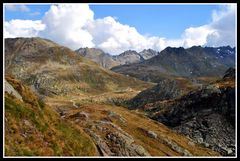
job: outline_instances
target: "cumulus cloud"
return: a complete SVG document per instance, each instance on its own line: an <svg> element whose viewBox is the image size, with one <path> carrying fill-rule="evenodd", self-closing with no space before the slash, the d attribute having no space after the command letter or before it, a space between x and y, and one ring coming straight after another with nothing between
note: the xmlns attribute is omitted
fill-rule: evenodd
<svg viewBox="0 0 240 161"><path fill-rule="evenodd" d="M227 5L221 6L220 10L213 11L212 17L213 21L212 22L209 26L215 30L215 31L207 36L207 41L206 45L213 46L219 46L226 45L235 46L236 27L235 25L236 13L236 5L230 4L232 5Z"/></svg>
<svg viewBox="0 0 240 161"><path fill-rule="evenodd" d="M183 42L183 46L186 47L190 47L196 45L203 45L207 43L207 39L208 35L214 33L215 31L216 30L211 27L212 26L206 25L202 25L204 26L195 27L191 27L186 29L183 34L182 38Z"/></svg>
<svg viewBox="0 0 240 161"><path fill-rule="evenodd" d="M196 45L207 46L222 46L226 45L235 46L235 34L236 36L235 28L236 30L235 23L236 5L232 4L228 4L230 5L221 5L218 10L214 10L212 13L212 21L208 24L196 27L190 27L186 29L185 30L182 35L180 39L174 41L174 42L179 45L176 46L182 46L186 48L189 47ZM168 42L167 45L171 46Z"/></svg>
<svg viewBox="0 0 240 161"><path fill-rule="evenodd" d="M10 38L19 37L34 37L39 35L39 32L45 29L45 24L44 24L39 20L34 21L30 20L24 20L17 19L9 21L8 21L4 23L4 36L5 38L12 37Z"/></svg>
<svg viewBox="0 0 240 161"><path fill-rule="evenodd" d="M52 5L49 10L45 14L42 21L46 25L46 29L39 34L42 36L48 38L57 42L60 44L65 45L73 49L76 49L80 47L93 47L95 46L93 42L92 41L93 38L91 34L85 28L86 24L90 23L89 22L94 20L94 14L87 4L62 4L60 5Z"/></svg>
<svg viewBox="0 0 240 161"><path fill-rule="evenodd" d="M223 5L217 10L212 12L212 21L208 24L196 27L190 27L184 30L179 39L168 39L163 37L151 36L146 36L139 33L136 28L130 26L125 24L121 24L116 18L110 16L99 19L94 19L94 13L87 4L60 4L58 5L52 5L45 15L42 20L37 21L25 20L12 20L4 23L4 32L6 37L27 36L25 37L38 36L48 38L58 43L69 47L75 50L81 47L95 47L100 48L111 54L118 54L129 49L139 51L147 48L151 48L160 51L168 46L177 47L181 46L186 47L190 47L194 45L210 46L235 45L235 21L236 5Z"/></svg>
<svg viewBox="0 0 240 161"><path fill-rule="evenodd" d="M102 19L98 19L94 21L93 21L86 26L87 30L93 37L93 43L97 45L95 46L101 48L104 50L111 53L119 53L125 50L133 49L138 51L143 49L147 47L148 45L147 39L142 35L138 33L138 31L133 27L127 26L129 25L124 25L118 22L112 17L106 17Z"/></svg>

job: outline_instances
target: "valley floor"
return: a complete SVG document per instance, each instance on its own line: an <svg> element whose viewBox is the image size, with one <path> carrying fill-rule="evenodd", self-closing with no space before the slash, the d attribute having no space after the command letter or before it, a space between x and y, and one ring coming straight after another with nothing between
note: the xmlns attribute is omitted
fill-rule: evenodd
<svg viewBox="0 0 240 161"><path fill-rule="evenodd" d="M137 91L129 91L131 92L119 93L105 93L100 95L90 96L75 96L46 98L47 105L48 104L60 113L61 119L69 121L83 129L94 141L100 155L107 156L215 156L220 154L208 149L194 143L191 139L186 137L171 130L159 122L149 119L143 112L135 110L131 111L123 107L112 104L108 100L111 98L115 97L123 99L124 98L131 97L137 94Z"/></svg>

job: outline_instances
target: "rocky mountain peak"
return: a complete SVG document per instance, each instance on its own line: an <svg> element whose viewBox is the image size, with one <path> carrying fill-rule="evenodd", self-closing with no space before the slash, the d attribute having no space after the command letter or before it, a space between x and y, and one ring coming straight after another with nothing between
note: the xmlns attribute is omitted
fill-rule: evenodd
<svg viewBox="0 0 240 161"><path fill-rule="evenodd" d="M134 50L128 50L126 51L122 52L124 53L119 54L119 56L122 55L122 56L131 55L138 55L138 53Z"/></svg>
<svg viewBox="0 0 240 161"><path fill-rule="evenodd" d="M166 48L162 51L173 52L183 51L186 50L182 47L168 47Z"/></svg>
<svg viewBox="0 0 240 161"><path fill-rule="evenodd" d="M158 53L158 52L152 49L145 49L142 51L138 53L146 60L151 58L159 54Z"/></svg>

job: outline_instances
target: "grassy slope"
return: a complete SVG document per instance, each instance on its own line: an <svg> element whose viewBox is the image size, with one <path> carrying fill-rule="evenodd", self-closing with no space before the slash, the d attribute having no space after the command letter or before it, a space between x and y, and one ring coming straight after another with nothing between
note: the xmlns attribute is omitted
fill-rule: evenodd
<svg viewBox="0 0 240 161"><path fill-rule="evenodd" d="M85 112L89 114L90 123L82 121L80 123L76 123L74 119L69 118L65 119L59 117L59 116L53 109L54 105L52 106L46 105L39 100L27 87L20 85L22 84L18 81L8 77L6 78L23 97L24 102L17 101L17 99L6 93L5 98L5 154L8 156L27 156L34 155L49 156L53 155L66 156L70 155L75 156L84 156L99 155L92 140L82 129L90 127L92 122L106 119L119 126L120 127L134 138L136 144L142 145L152 156L177 156L182 155L165 142L164 139L170 140L179 146L187 150L194 155L199 156L208 156L217 155L219 154L195 144L189 144L191 141L184 136L176 133L165 126L148 118L142 114L135 111L130 111L120 106L106 105L103 101L101 104L88 102L86 105L82 100L75 100L76 103L80 103L81 105L78 109L74 108L72 101L65 97L61 99L57 98L56 100L58 107L62 106L69 115L79 112ZM158 135L158 140L154 139L148 136L140 129L145 129L153 131ZM114 118L109 118L108 113L111 111L121 116L126 120L125 124L118 119ZM51 104L52 98L48 104ZM111 94L105 96L109 97ZM92 100L97 99L99 98L97 97Z"/></svg>
<svg viewBox="0 0 240 161"><path fill-rule="evenodd" d="M23 97L24 102L19 101L11 95L5 92L5 156L29 156L33 155L36 156L40 155L45 156L59 155L64 156L78 155L85 156L90 156L97 155L97 152L95 146L89 137L80 127L77 127L69 122L63 121L55 111L50 107L46 105L39 100L30 92L28 88L20 85L18 81L11 81L10 83L14 86L20 88L25 88L21 93ZM26 102L26 99L31 102L32 103Z"/></svg>
<svg viewBox="0 0 240 161"><path fill-rule="evenodd" d="M30 86L39 82L38 92L45 95L49 95L51 93L65 95L70 93L75 94L81 93L90 94L96 94L118 90L123 90L130 87L137 91L151 86L151 84L129 77L115 73L102 67L96 63L75 53L74 51L46 40L39 38L21 38L19 39L6 39L6 49L5 53L6 65L6 73L12 75L16 78L19 79Z"/></svg>

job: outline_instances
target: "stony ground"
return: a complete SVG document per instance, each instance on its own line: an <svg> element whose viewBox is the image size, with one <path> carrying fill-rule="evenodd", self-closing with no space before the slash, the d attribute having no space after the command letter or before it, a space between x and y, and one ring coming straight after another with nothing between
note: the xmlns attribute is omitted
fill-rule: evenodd
<svg viewBox="0 0 240 161"><path fill-rule="evenodd" d="M136 111L130 111L123 107L104 103L98 100L102 95L99 97L96 96L91 98L91 103L85 96L85 99L77 99L77 97L69 98L64 100L63 98L49 98L46 100L49 105L55 108L58 112L63 120L67 120L80 127L92 138L99 152L99 155L106 156L200 156L217 155L219 154L194 143L192 140L171 130L162 124L147 117L143 113ZM110 93L105 95L110 95Z"/></svg>

